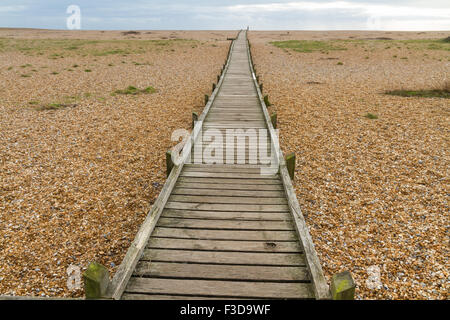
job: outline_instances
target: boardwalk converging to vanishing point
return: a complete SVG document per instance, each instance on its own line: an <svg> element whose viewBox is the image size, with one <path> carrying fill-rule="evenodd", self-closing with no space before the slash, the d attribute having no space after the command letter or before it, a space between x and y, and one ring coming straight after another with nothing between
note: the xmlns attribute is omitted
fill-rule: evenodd
<svg viewBox="0 0 450 320"><path fill-rule="evenodd" d="M242 30L232 44L225 69L193 133L193 146L188 150L191 162L174 166L163 189L110 285L109 294L116 299L327 299L329 291L303 218L278 144L278 139L273 128L254 75L246 32ZM231 129L237 138L247 132L267 131L268 141L263 145L257 140L250 139L242 151L214 153L208 158L204 151L212 145L204 143L205 132L211 131L225 136ZM267 151L277 161L276 170L265 172L270 166L259 157ZM215 139L212 146L225 148L226 141ZM257 143L265 152L254 152ZM203 134L196 134L200 129Z"/></svg>

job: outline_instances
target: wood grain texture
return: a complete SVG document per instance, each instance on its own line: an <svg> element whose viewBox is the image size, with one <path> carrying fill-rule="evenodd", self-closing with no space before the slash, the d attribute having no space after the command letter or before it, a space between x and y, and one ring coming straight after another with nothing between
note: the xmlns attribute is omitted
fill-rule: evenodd
<svg viewBox="0 0 450 320"><path fill-rule="evenodd" d="M312 291L311 284L303 283L284 283L262 282L228 281L206 280L187 280L147 278L132 277L127 288L127 293L146 293L167 295L174 294L194 295L238 297L256 298L289 299L311 299L315 297Z"/></svg>

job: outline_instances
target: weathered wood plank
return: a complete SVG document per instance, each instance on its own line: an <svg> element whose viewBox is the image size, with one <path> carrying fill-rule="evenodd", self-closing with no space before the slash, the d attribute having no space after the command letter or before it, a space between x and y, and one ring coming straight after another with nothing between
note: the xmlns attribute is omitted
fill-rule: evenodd
<svg viewBox="0 0 450 320"><path fill-rule="evenodd" d="M237 190L260 191L276 191L283 190L282 185L270 184L264 185L257 184L253 185L243 184L238 184L204 183L178 182L176 186L180 188L202 189L215 190Z"/></svg>
<svg viewBox="0 0 450 320"><path fill-rule="evenodd" d="M225 190L203 189L193 189L176 187L172 192L172 195L186 195L209 196L243 197L274 198L283 198L285 194L281 191L260 191L238 190Z"/></svg>
<svg viewBox="0 0 450 320"><path fill-rule="evenodd" d="M290 266L305 266L306 263L302 254L298 253L269 253L255 252L251 253L247 252L230 252L208 251L186 250L178 250L156 249L149 250L145 250L141 260L151 261L168 262L200 263L217 264L259 265Z"/></svg>
<svg viewBox="0 0 450 320"><path fill-rule="evenodd" d="M229 281L205 280L189 280L167 279L159 279L132 277L127 288L127 293L147 293L168 295L173 294L197 295L218 296L241 297L256 298L269 298L278 299L282 297L286 299L313 299L314 295L310 284L306 283L285 283L263 282Z"/></svg>
<svg viewBox="0 0 450 320"><path fill-rule="evenodd" d="M158 226L162 227L183 228L203 229L240 230L238 229L247 230L279 230L294 231L291 221L250 221L228 220L191 219L173 218L165 217L161 217L158 222Z"/></svg>
<svg viewBox="0 0 450 320"><path fill-rule="evenodd" d="M273 221L290 220L291 216L289 212L250 212L228 211L206 211L186 210L164 209L162 216L166 217L177 218L187 218L210 219L216 219L239 220L258 220Z"/></svg>
<svg viewBox="0 0 450 320"><path fill-rule="evenodd" d="M263 230L265 231L233 230L222 230L188 229L156 227L152 236L156 238L180 238L185 239L208 240L231 240L254 241L297 241L297 237L294 231L271 231Z"/></svg>
<svg viewBox="0 0 450 320"><path fill-rule="evenodd" d="M236 196L232 197L226 196L223 197L219 196L188 195L171 195L168 201L174 202L197 203L223 204L251 204L270 205L287 204L287 201L285 197L281 197L277 198L273 197L269 198L259 197L250 197Z"/></svg>
<svg viewBox="0 0 450 320"><path fill-rule="evenodd" d="M179 177L178 182L181 183L185 182L192 183L206 183L221 184L244 185L282 185L281 181L278 179L264 178L266 179L253 179L253 180L237 178L219 178L197 177L199 178L191 177Z"/></svg>
<svg viewBox="0 0 450 320"><path fill-rule="evenodd" d="M167 203L165 208L172 209L192 210L215 211L245 211L268 212L286 212L289 208L287 204L271 205L245 204L220 204L200 203L172 202Z"/></svg>
<svg viewBox="0 0 450 320"><path fill-rule="evenodd" d="M301 249L298 242L272 242L250 241L237 241L215 240L203 240L181 239L151 238L148 244L147 248L172 249L199 250L209 251L213 250L218 251L256 252L280 252L296 253L302 250Z"/></svg>
<svg viewBox="0 0 450 320"><path fill-rule="evenodd" d="M231 172L233 173L227 172L200 172L188 171L184 171L181 173L181 177L193 177L216 178L226 178L251 179L265 179L263 180L272 179L277 179L280 177L277 175L264 175L260 173L247 173Z"/></svg>
<svg viewBox="0 0 450 320"><path fill-rule="evenodd" d="M229 265L197 264L154 262L143 261L138 264L134 273L135 276L141 276L159 278L157 277L208 279L233 280L273 281L305 282L309 282L309 277L306 268L302 267L257 266Z"/></svg>

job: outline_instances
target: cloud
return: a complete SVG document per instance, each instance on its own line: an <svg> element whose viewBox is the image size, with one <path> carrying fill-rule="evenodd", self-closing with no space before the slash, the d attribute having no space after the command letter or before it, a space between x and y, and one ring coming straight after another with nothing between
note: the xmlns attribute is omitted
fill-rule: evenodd
<svg viewBox="0 0 450 320"><path fill-rule="evenodd" d="M0 12L2 13L6 13L17 12L24 11L27 7L22 5L18 5L14 6L14 5L12 6L0 6Z"/></svg>
<svg viewBox="0 0 450 320"><path fill-rule="evenodd" d="M254 17L262 16L269 20L278 19L280 28L292 25L292 19L296 16L303 18L307 17L309 21L309 25L302 25L301 28L308 29L324 29L318 25L324 25L329 29L364 29L387 30L446 30L450 29L450 8L434 8L424 7L420 4L402 5L376 4L359 2L341 1L313 2L311 1L297 1L299 2L240 4L227 6L223 8L226 11L238 14L244 12ZM317 22L312 21L315 16Z"/></svg>
<svg viewBox="0 0 450 320"><path fill-rule="evenodd" d="M322 2L315 2L304 1L300 2L272 3L239 5L227 6L226 9L233 12L242 12L242 11L254 13L287 11L285 12L300 11L313 12L329 10L340 10L342 13L346 11L355 14L370 16L380 16L401 17L405 16L409 17L413 16L418 17L433 17L450 18L450 8L428 8L408 6L382 5L342 1Z"/></svg>

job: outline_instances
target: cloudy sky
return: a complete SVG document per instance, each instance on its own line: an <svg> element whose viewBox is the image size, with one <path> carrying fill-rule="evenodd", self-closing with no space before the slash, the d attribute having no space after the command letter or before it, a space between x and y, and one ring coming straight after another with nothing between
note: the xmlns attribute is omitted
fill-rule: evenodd
<svg viewBox="0 0 450 320"><path fill-rule="evenodd" d="M237 29L249 26L253 29L266 30L288 29L295 30L347 30L351 29L366 30L450 30L450 0L346 0L342 1L326 0L289 1L275 0L164 0L52 0L0 0L0 27L16 27L66 29L67 12L68 5L77 5L81 11L81 29L109 30L154 29Z"/></svg>

